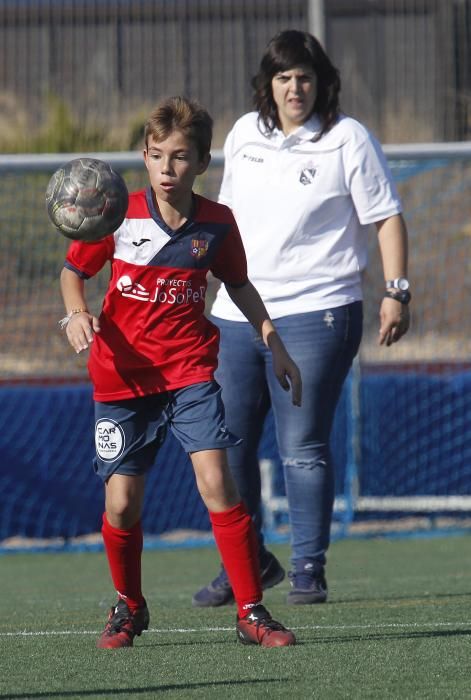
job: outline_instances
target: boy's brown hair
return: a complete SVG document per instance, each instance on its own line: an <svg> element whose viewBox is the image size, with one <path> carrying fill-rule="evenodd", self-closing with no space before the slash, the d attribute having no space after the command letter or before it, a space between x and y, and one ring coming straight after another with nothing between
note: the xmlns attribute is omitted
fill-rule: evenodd
<svg viewBox="0 0 471 700"><path fill-rule="evenodd" d="M196 145L200 160L210 153L212 138L213 121L207 110L196 101L180 96L166 97L158 103L149 116L144 128L144 137L145 147L148 148L148 140L151 135L156 142L164 141L174 130L179 130Z"/></svg>

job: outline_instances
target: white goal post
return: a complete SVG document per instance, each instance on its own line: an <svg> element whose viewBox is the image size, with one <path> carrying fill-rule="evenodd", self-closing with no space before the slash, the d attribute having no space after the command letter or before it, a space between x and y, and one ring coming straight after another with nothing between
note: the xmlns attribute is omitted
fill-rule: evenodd
<svg viewBox="0 0 471 700"><path fill-rule="evenodd" d="M27 172L52 172L64 163L76 158L85 157L91 157L106 161L115 167L124 169L129 168L144 167L142 153L137 152L116 152L33 154L0 154L0 173L20 171ZM444 157L456 159L466 159L471 157L471 142L448 142L444 143L387 144L382 146L388 160L418 160L434 159ZM222 149L214 149L212 153L211 167L223 165L224 158Z"/></svg>

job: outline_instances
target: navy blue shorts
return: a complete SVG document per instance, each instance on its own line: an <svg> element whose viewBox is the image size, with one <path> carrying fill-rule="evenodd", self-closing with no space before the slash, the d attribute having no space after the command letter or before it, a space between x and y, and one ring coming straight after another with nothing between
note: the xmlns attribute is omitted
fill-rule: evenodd
<svg viewBox="0 0 471 700"><path fill-rule="evenodd" d="M137 475L145 473L153 464L169 428L187 453L210 449L222 449L240 444L241 440L231 433L226 426L220 386L214 380L163 393L114 402L95 402L95 438L96 456L94 460L94 470L105 482L112 474Z"/></svg>

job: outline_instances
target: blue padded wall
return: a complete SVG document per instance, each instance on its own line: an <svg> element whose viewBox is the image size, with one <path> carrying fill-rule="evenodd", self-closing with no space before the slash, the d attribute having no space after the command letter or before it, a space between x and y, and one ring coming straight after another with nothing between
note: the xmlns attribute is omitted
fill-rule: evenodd
<svg viewBox="0 0 471 700"><path fill-rule="evenodd" d="M353 419L350 408L351 383L347 382L337 410L331 444L336 471L336 494L343 494L348 469L353 464L352 439L353 433L359 448L357 467L361 496L471 495L471 372L453 373L443 376L417 372L363 375L360 384L360 419ZM92 469L94 450L92 395L90 385L5 386L0 388L0 540L17 535L40 538L62 537L70 538L100 530L103 507L103 485ZM196 488L190 461L170 432L149 475L142 523L146 533L156 534L175 529L209 530L209 519ZM275 491L284 494L283 480L274 436L273 421L269 414L260 448L260 456L272 458L278 466L275 475Z"/></svg>

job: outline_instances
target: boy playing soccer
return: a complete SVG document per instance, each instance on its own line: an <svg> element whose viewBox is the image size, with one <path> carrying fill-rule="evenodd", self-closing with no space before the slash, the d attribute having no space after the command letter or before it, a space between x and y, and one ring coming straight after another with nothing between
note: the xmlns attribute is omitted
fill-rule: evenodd
<svg viewBox="0 0 471 700"><path fill-rule="evenodd" d="M199 492L209 512L214 537L234 593L237 609L236 631L240 642L270 647L295 644L294 634L272 618L263 606L258 557L258 545L251 519L242 502L227 465L225 449L241 442L225 427L221 390L212 377L217 364L218 330L204 315L206 276L209 270L224 283L231 297L272 351L273 369L282 387L292 391L293 404L301 405L301 382L299 372L276 332L261 299L247 277L246 258L236 223L229 208L192 193L193 181L209 167L213 119L195 102L177 96L160 102L146 123L144 157L151 186L131 195L126 219L116 232L95 243L72 242L61 275L61 289L67 313L65 332L76 353L91 348L88 366L94 389L96 458L93 466L106 485L102 533L112 579L119 598L96 645L100 648L132 647L134 637L149 627L149 613L141 588L141 559L143 538L140 518L143 502L146 471L153 463L168 426L191 457ZM111 264L111 277L99 319L88 312L83 281L97 273L109 260Z"/></svg>

